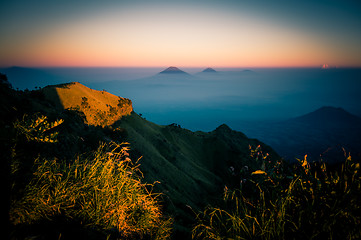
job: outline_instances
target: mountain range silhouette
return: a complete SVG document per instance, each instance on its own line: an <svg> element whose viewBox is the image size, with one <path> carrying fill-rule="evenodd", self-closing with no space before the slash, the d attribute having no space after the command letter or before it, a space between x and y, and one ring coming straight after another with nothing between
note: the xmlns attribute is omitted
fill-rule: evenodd
<svg viewBox="0 0 361 240"><path fill-rule="evenodd" d="M166 69L160 72L159 74L189 74L185 72L176 67L172 66L171 66Z"/></svg>

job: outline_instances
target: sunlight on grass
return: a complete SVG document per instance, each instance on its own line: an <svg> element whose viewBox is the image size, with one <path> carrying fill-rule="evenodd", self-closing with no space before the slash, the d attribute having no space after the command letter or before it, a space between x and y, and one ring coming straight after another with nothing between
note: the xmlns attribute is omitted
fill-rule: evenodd
<svg viewBox="0 0 361 240"><path fill-rule="evenodd" d="M57 138L58 132L52 132L52 130L62 124L65 120L61 119L53 122L49 122L46 116L34 114L33 116L24 115L22 120L18 120L14 122L14 127L18 132L17 134L23 135L29 141L45 142L50 143L57 142Z"/></svg>
<svg viewBox="0 0 361 240"><path fill-rule="evenodd" d="M152 193L153 184L145 184L141 182L142 175L137 165L132 162L129 157L127 144L120 145L114 144L101 144L96 152L88 156L84 155L78 157L71 162L57 160L37 159L35 163L35 169L31 182L27 185L22 198L13 201L10 213L11 221L15 224L32 224L43 221L58 221L60 216L67 221L80 220L82 225L108 232L116 230L120 236L127 238L141 238L148 235L152 239L167 239L170 235L172 220L163 216L157 198L158 194Z"/></svg>

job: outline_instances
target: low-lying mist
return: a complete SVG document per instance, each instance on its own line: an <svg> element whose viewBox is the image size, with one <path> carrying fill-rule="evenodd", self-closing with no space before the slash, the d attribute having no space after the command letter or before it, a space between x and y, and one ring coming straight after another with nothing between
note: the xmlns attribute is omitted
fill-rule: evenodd
<svg viewBox="0 0 361 240"><path fill-rule="evenodd" d="M343 109L352 114L361 116L361 69L255 69L251 70L219 69L215 72L202 72L202 69L181 69L185 72L159 73L164 69L158 68L55 68L39 69L12 68L0 70L8 75L9 80L15 89L33 89L48 85L76 81L94 89L107 91L115 95L131 99L134 111L148 120L161 125L168 125L174 123L191 130L211 131L222 124L226 124L233 129L244 133L251 138L256 138L271 146L281 155L291 159L307 154L315 159L319 158L320 154L328 149L345 147L351 150L361 159L359 134L361 130L361 119L350 125L348 121L338 121L337 119L348 118L347 114L340 110L331 110L332 114L328 113L327 109L311 116L315 122L319 122L318 115L323 114L327 116L325 121L339 127L336 131L334 127L320 129L318 125L307 125L291 119L310 113L325 106Z"/></svg>
<svg viewBox="0 0 361 240"><path fill-rule="evenodd" d="M7 76L15 89L32 89L52 84L76 81L94 89L105 90L113 94L131 99L136 112L149 120L159 124L177 123L186 128L193 130L211 131L220 124L225 123L237 130L242 130L240 122L245 121L279 121L302 115L324 106L340 107L356 115L361 116L361 98L360 94L361 84L361 69L255 69L251 70L221 69L216 72L201 72L201 69L182 69L191 74L157 74L164 69L158 68L48 68L38 69L16 68L1 69Z"/></svg>
<svg viewBox="0 0 361 240"><path fill-rule="evenodd" d="M135 111L141 114L148 119L160 124L178 123L187 128L194 130L210 131L220 124L225 123L236 129L239 121L276 121L290 118L305 114L323 106L330 106L341 107L354 114L361 115L361 97L359 93L361 86L359 79L361 71L353 69L258 69L251 71L221 71L214 73L200 73L191 75L163 74L157 74L150 77L136 80L89 83L93 87L106 90L114 94L132 99Z"/></svg>

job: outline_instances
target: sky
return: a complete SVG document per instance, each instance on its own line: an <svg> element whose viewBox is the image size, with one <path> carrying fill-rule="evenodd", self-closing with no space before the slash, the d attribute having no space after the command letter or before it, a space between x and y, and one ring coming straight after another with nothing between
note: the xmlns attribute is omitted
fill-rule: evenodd
<svg viewBox="0 0 361 240"><path fill-rule="evenodd" d="M361 67L361 2L356 0L326 1L283 1L279 0L268 1L194 0L173 1L169 0L149 1L132 0L126 1L64 0L60 1L42 0L8 0L0 2L0 67L16 66L35 67L166 67L171 65L181 67L242 67L246 68L269 67L320 67L325 64L332 67Z"/></svg>

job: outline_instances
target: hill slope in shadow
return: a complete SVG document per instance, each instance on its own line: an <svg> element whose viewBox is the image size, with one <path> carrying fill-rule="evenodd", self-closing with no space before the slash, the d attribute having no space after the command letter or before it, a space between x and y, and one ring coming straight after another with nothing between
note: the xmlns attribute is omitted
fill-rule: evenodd
<svg viewBox="0 0 361 240"><path fill-rule="evenodd" d="M134 160L140 158L139 163L145 179L149 183L157 182L155 191L163 193L161 197L165 206L165 211L175 218L174 230L179 239L190 238L189 230L194 222L195 212L216 201L222 193L225 186L232 187L239 187L240 170L246 165L257 169L259 163L250 157L250 146L255 146L261 145L264 152L268 152L272 158L278 158L277 154L269 147L257 140L247 138L243 133L231 130L228 126L222 125L210 132L193 132L182 128L176 124L161 126L146 120L134 112L130 100L121 98L103 91L96 91L88 88L78 83L65 84L46 87L42 89L25 93L12 90L4 93L5 105L12 105L18 109L14 112L12 107L2 108L2 116L13 116L2 120L4 126L10 124L15 119L21 119L24 114L38 113L49 116L49 119L64 119L64 123L59 128L59 143L54 147L38 151L46 151L46 155L55 157L72 159L72 156L97 149L99 142L130 142L130 158ZM100 124L95 117L98 111L103 113ZM24 102L28 103L24 108L20 107ZM119 105L120 100L125 104Z"/></svg>
<svg viewBox="0 0 361 240"><path fill-rule="evenodd" d="M343 155L350 153L354 159L361 159L361 142L360 138L361 132L361 118L353 115L341 108L331 107L322 107L312 112L295 118L280 122L268 123L257 123L248 125L243 127L248 135L252 136L268 144L282 156L291 161L295 161L295 158L301 158L307 154L310 160L315 161L322 159L330 163L339 162L344 159Z"/></svg>
<svg viewBox="0 0 361 240"><path fill-rule="evenodd" d="M146 179L151 182L160 180L159 189L164 192L168 202L169 211L173 212L182 219L189 217L191 213L187 206L197 210L206 203L212 202L214 196L221 194L225 185L233 184L237 176L233 174L232 168L236 174L245 165L254 165L249 155L249 145L253 146L264 145L264 150L270 153L275 157L274 151L257 140L247 138L244 134L231 130L227 125L222 125L213 131L208 133L202 132L194 132L181 128L175 124L164 126L157 125L144 119L134 112L114 125L126 130L127 134L127 139L138 156L142 155L143 157L140 162L142 168Z"/></svg>

